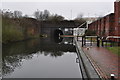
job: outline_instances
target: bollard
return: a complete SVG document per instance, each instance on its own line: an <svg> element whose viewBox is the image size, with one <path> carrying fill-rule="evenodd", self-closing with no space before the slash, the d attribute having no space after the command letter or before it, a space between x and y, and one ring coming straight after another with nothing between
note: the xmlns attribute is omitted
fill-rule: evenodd
<svg viewBox="0 0 120 80"><path fill-rule="evenodd" d="M91 48L89 47L85 48L88 50Z"/></svg>
<svg viewBox="0 0 120 80"><path fill-rule="evenodd" d="M84 37L84 44L86 47L86 37Z"/></svg>
<svg viewBox="0 0 120 80"><path fill-rule="evenodd" d="M97 47L100 47L100 39L101 38L97 37Z"/></svg>
<svg viewBox="0 0 120 80"><path fill-rule="evenodd" d="M102 39L102 47L104 47L104 41Z"/></svg>
<svg viewBox="0 0 120 80"><path fill-rule="evenodd" d="M111 40L110 42L110 47L112 47L113 46L113 42Z"/></svg>
<svg viewBox="0 0 120 80"><path fill-rule="evenodd" d="M115 80L114 76L116 75L112 74L111 75L111 80Z"/></svg>
<svg viewBox="0 0 120 80"><path fill-rule="evenodd" d="M89 46L92 46L92 36L91 39L91 45Z"/></svg>
<svg viewBox="0 0 120 80"><path fill-rule="evenodd" d="M77 59L76 57L76 63L79 63L80 62L78 57Z"/></svg>
<svg viewBox="0 0 120 80"><path fill-rule="evenodd" d="M77 42L78 40L78 35L77 37Z"/></svg>

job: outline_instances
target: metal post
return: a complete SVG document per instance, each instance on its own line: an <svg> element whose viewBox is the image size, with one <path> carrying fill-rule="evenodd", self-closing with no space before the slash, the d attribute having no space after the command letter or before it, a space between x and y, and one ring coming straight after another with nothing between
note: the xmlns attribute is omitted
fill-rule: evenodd
<svg viewBox="0 0 120 80"><path fill-rule="evenodd" d="M106 48L107 46L107 39L106 41Z"/></svg>
<svg viewBox="0 0 120 80"><path fill-rule="evenodd" d="M112 48L113 44L113 41L110 41L110 45Z"/></svg>
<svg viewBox="0 0 120 80"><path fill-rule="evenodd" d="M111 80L115 80L114 76L116 75L112 74L111 75Z"/></svg>
<svg viewBox="0 0 120 80"><path fill-rule="evenodd" d="M91 47L92 45L92 36L91 38Z"/></svg>
<svg viewBox="0 0 120 80"><path fill-rule="evenodd" d="M78 40L78 35L77 37L77 42Z"/></svg>
<svg viewBox="0 0 120 80"><path fill-rule="evenodd" d="M82 35L82 48L84 45L84 37Z"/></svg>
<svg viewBox="0 0 120 80"><path fill-rule="evenodd" d="M97 35L97 47L100 47L100 39Z"/></svg>
<svg viewBox="0 0 120 80"><path fill-rule="evenodd" d="M102 47L104 47L104 41L102 39Z"/></svg>
<svg viewBox="0 0 120 80"><path fill-rule="evenodd" d="M86 47L86 37L84 37L84 44Z"/></svg>

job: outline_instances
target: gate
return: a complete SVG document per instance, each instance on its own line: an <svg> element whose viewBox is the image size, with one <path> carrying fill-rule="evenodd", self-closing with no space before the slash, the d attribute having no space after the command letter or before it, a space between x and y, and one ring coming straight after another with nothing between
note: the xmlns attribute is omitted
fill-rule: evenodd
<svg viewBox="0 0 120 80"><path fill-rule="evenodd" d="M82 47L91 46L95 46L100 47L100 37L96 36L83 36L79 37L78 35L77 40L82 42Z"/></svg>
<svg viewBox="0 0 120 80"><path fill-rule="evenodd" d="M106 39L102 39L98 36L77 36L77 40L81 42L82 43L82 47L89 47L94 46L101 47L99 46L106 47L111 47L120 46L120 38L118 38L117 37L117 41L116 41L112 39L116 39L116 38L109 39L112 38L108 36Z"/></svg>
<svg viewBox="0 0 120 80"><path fill-rule="evenodd" d="M101 42L101 46L104 47L111 47L120 46L120 37L118 36L109 36L107 37L105 38L107 39L102 39Z"/></svg>

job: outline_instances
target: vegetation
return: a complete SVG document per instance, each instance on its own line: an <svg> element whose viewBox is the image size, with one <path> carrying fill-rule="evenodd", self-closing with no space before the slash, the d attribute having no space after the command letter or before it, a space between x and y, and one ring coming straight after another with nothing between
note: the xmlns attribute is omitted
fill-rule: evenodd
<svg viewBox="0 0 120 80"><path fill-rule="evenodd" d="M96 36L96 31L86 30L85 35L90 36Z"/></svg>
<svg viewBox="0 0 120 80"><path fill-rule="evenodd" d="M34 12L34 16L37 20L41 21L45 20L44 21L48 20L51 21L60 21L64 20L64 17L60 15L56 14L49 14L51 13L47 10L42 11L38 10Z"/></svg>
<svg viewBox="0 0 120 80"><path fill-rule="evenodd" d="M78 16L73 20L76 22L80 24L82 24L87 21L83 18L83 14L81 13L82 14L78 14Z"/></svg>
<svg viewBox="0 0 120 80"><path fill-rule="evenodd" d="M4 18L2 20L2 27L3 25L2 29L2 33L3 37L2 35L3 41L3 43L5 43L13 41L23 40L23 36L24 38L22 30L18 28L22 28L20 27L19 26L19 25L15 23L12 22L11 19L6 18L8 19Z"/></svg>
<svg viewBox="0 0 120 80"><path fill-rule="evenodd" d="M10 11L2 11L1 16L2 14L2 43L6 43L11 42L24 40L36 37L40 36L39 35L39 30L38 32L39 26L38 26L39 24L36 19L30 18L22 17L22 12L18 11L14 11L13 13Z"/></svg>
<svg viewBox="0 0 120 80"><path fill-rule="evenodd" d="M107 47L107 49L116 54L120 56L120 47Z"/></svg>
<svg viewBox="0 0 120 80"><path fill-rule="evenodd" d="M42 11L38 10L34 12L34 17L36 18L31 18L27 15L25 13L24 17L21 11L13 11L13 12L8 9L9 10L4 9L2 10L0 10L0 15L2 16L2 20L0 22L2 22L2 26L0 26L2 29L2 34L0 38L2 39L2 43L7 43L11 42L24 40L33 38L37 37L41 37L42 35L42 37L45 35L40 34L41 23L46 22L45 24L48 22L46 21L51 22L52 22L52 24L56 23L55 24L60 22L61 21L65 21L64 17L60 15L56 14L49 14L51 13L47 10ZM79 15L74 21L78 23L79 26L81 22L81 24L86 21L82 18L82 15Z"/></svg>
<svg viewBox="0 0 120 80"><path fill-rule="evenodd" d="M22 16L22 12L20 11L13 11L13 12L8 9L9 10L4 9L2 10L0 10L0 15L2 16L2 20L0 22L2 22L2 36L1 34L2 43L7 43L11 42L24 40L33 38L37 37L41 37L42 35L40 33L40 26L41 28L40 22L43 21L48 21L46 20L53 21L59 21L64 20L64 17L61 16L56 14L55 15L51 15L49 11L48 10L44 10L43 12L38 10L34 12L34 15L35 19L33 18L31 18L27 15Z"/></svg>

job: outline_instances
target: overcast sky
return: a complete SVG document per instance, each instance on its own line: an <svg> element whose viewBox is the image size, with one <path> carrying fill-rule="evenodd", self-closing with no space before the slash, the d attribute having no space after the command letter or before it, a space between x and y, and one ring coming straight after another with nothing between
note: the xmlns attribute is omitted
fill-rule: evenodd
<svg viewBox="0 0 120 80"><path fill-rule="evenodd" d="M46 9L49 10L51 14L52 14L56 13L63 16L67 19L73 19L80 13L84 14L84 16L103 16L112 12L114 12L114 1L116 0L2 0L2 9L10 9L11 11L18 10L23 12L23 14L27 14L31 16L33 15L34 11L36 11L38 8L41 12L42 11Z"/></svg>

